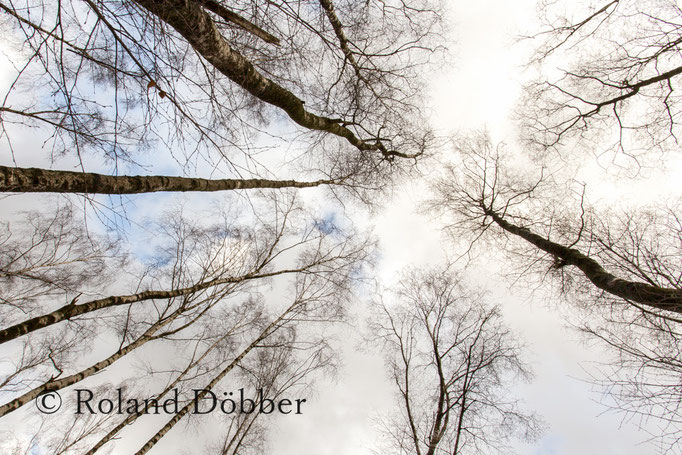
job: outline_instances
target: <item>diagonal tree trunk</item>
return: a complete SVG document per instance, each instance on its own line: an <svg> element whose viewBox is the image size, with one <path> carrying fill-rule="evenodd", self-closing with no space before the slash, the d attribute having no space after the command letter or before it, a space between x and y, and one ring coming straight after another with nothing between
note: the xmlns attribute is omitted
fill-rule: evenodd
<svg viewBox="0 0 682 455"><path fill-rule="evenodd" d="M197 191L208 192L243 189L296 188L304 188L337 183L333 180L321 180L306 182L290 180L244 179L211 179L165 176L113 176L101 174L32 168L19 168L0 166L0 192L49 192L72 193L109 194L131 194L155 192L182 192Z"/></svg>
<svg viewBox="0 0 682 455"><path fill-rule="evenodd" d="M190 362L187 366L163 391L156 395L155 399L159 402L182 381L183 381L192 368L201 364L204 358L210 353L223 341L229 336L233 334L231 330L222 336L217 340L197 359ZM144 413L131 413L121 422L97 442L85 455L93 455L104 445L116 436L122 429L131 424Z"/></svg>
<svg viewBox="0 0 682 455"><path fill-rule="evenodd" d="M249 60L233 49L220 33L211 17L202 7L200 3L183 0L133 0L139 5L169 25L185 38L196 51L219 71L258 99L281 109L296 123L309 129L327 132L346 139L351 144L361 151L379 151L387 160L397 157L412 158L416 156L388 149L379 141L366 141L357 137L354 132L344 126L337 120L313 114L305 109L304 102L290 91L260 73Z"/></svg>
<svg viewBox="0 0 682 455"><path fill-rule="evenodd" d="M112 296L94 300L81 304L70 303L59 308L50 313L39 316L0 330L0 343L6 342L26 334L74 317L106 308L123 305L155 299L167 299L192 294L216 286L227 284L238 283L249 280L270 277L283 274L305 271L305 267L300 269L288 269L259 274L253 273L236 277L232 277L201 282L189 287L170 290L149 290L134 294L119 296Z"/></svg>
<svg viewBox="0 0 682 455"><path fill-rule="evenodd" d="M47 391L56 391L77 383L99 372L129 353L155 338L154 334L167 325L180 315L182 311L178 310L165 320L157 322L150 327L138 338L106 358L77 373L58 379L52 379L14 399L0 407L0 418L28 403Z"/></svg>
<svg viewBox="0 0 682 455"><path fill-rule="evenodd" d="M166 316L162 316L159 320L151 324L143 334L125 346L121 346L118 350L108 357L77 373L61 378L52 378L41 385L34 388L4 405L0 406L0 417L13 411L36 398L46 391L56 391L77 383L99 372L134 350L151 341L175 334L196 323L216 302L220 302L225 296L231 293L231 289L224 289L208 298L189 306L182 305ZM159 331L168 326L179 317L195 309L206 302L209 302L199 312L188 321L174 328L161 332ZM222 338L228 337L233 330L229 330Z"/></svg>
<svg viewBox="0 0 682 455"><path fill-rule="evenodd" d="M352 67L356 75L360 79L364 81L360 67L354 55L349 46L349 42L345 35L342 25L335 11L334 5L331 0L319 0L320 5L322 6L335 33L339 42L340 47L345 57Z"/></svg>
<svg viewBox="0 0 682 455"><path fill-rule="evenodd" d="M298 299L282 313L262 331L260 335L247 347L228 365L216 376L208 383L200 393L195 394L195 398L188 403L176 414L151 438L147 442L135 455L142 455L146 453L185 416L198 401L204 398L208 392L214 388L249 352L275 331L282 320L298 306L302 303Z"/></svg>
<svg viewBox="0 0 682 455"><path fill-rule="evenodd" d="M575 248L570 248L540 236L526 228L518 226L507 221L495 211L484 207L485 214L491 217L496 224L507 232L525 240L541 250L561 260L566 265L573 265L582 271L585 277L597 287L606 292L629 301L649 306L661 310L682 313L682 289L658 287L645 283L621 279L608 272L595 260L587 256Z"/></svg>

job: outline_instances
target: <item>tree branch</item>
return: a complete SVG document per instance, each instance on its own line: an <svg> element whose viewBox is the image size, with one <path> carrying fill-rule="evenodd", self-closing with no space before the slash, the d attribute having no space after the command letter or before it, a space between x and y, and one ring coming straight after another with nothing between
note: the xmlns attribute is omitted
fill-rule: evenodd
<svg viewBox="0 0 682 455"><path fill-rule="evenodd" d="M235 13L219 3L213 0L197 0L203 7L219 16L223 19L236 25L267 42L272 44L279 45L281 40L246 19Z"/></svg>

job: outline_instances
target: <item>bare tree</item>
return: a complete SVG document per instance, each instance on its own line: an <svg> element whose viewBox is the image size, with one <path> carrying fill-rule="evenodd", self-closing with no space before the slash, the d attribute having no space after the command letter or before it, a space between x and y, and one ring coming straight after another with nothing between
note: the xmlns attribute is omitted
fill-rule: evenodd
<svg viewBox="0 0 682 455"><path fill-rule="evenodd" d="M529 213L528 208L542 198L542 191L552 184L544 185L542 169L537 172L537 180L531 181L534 177L505 173L500 164L501 156L492 146L486 136L481 136L462 147L469 156L467 164L457 168L450 167L445 177L440 179L435 187L437 195L431 206L448 216L453 215L449 228L454 232L465 230L479 234L496 227L508 235L521 239L529 244L531 248L550 258L555 269L573 266L596 287L612 295L654 310L676 313L682 313L682 295L677 278L666 276L666 268L657 272L655 263L651 263L648 271L645 264L638 268L638 250L625 253L608 246L609 239L601 239L601 246L596 252L591 245L597 235L590 225L589 213L583 203L579 203L582 213L579 217L580 223L574 230L559 223L554 213L550 212L550 217ZM622 279L608 271L601 262L604 258L610 264L624 272ZM556 241L550 238L553 231L567 239ZM585 239L588 245L581 249L581 244ZM604 227L609 222L603 221Z"/></svg>
<svg viewBox="0 0 682 455"><path fill-rule="evenodd" d="M34 310L40 300L48 298L67 302L76 299L81 295L97 292L101 281L113 280L113 269L122 266L121 260L126 261L114 238L95 234L87 231L74 218L73 209L69 204L57 208L50 218L35 212L25 213L23 223L4 222L0 241L0 314L5 322L11 322L16 315L10 315L11 309L18 309L26 315Z"/></svg>
<svg viewBox="0 0 682 455"><path fill-rule="evenodd" d="M533 62L539 65L541 74L537 81L530 85L519 113L525 120L528 137L532 143L564 153L562 146L578 139L582 148L599 155L606 150L626 153L637 158L653 151L669 152L678 148L680 110L678 93L675 89L682 71L682 62L679 57L682 40L681 10L675 1L659 1L641 2L626 0L589 1L579 7L567 9L557 2L541 2L539 8L543 29L532 36L539 45Z"/></svg>
<svg viewBox="0 0 682 455"><path fill-rule="evenodd" d="M176 389L190 393L193 388L211 390L237 368L250 372L248 357L263 349L265 357L279 355L281 367L274 372L253 373L274 394L312 378L305 375L328 367L331 350L307 326L339 320L342 302L348 297L357 267L361 265L371 244L356 238L353 242L339 229L322 228L320 223L300 224L309 217L291 200L275 200L272 221L250 219L244 226L226 213L214 213L210 222L189 221L178 212L170 212L153 230L158 250L155 260L141 273L130 271L138 298L106 297L81 304L73 302L51 313L31 319L48 321L25 330L14 331L3 346L3 355L14 363L14 368L3 368L0 414L5 417L23 407L26 416L35 414L35 410L24 406L46 391L55 391L75 386L93 388L99 384L108 391L131 383L132 389L160 400ZM136 423L140 412L119 418L92 421L85 432L81 423L72 422L63 439L51 439L50 434L57 426L44 427L36 437L45 448L67 447L73 453L94 452L110 443L125 428ZM293 300L283 310L281 302L271 302L266 306L260 294L266 290L271 279L282 284L290 282L294 289ZM180 403L181 409L141 451L150 450L189 410L196 398ZM166 353L148 364L147 380L143 383L130 376L137 360L154 353ZM8 311L44 314L44 308L54 307L52 293L44 293L33 308L11 307ZM233 445L247 437L248 429L256 426L235 416L236 431L228 435ZM123 377L106 373L114 364L127 366L129 373ZM161 285L164 291L138 291ZM297 329L299 319L305 321L305 328ZM100 342L108 347L94 349ZM68 276L69 267L64 266L63 273ZM13 327L29 327L21 322ZM82 306L83 311L69 312ZM26 287L34 285L28 278Z"/></svg>
<svg viewBox="0 0 682 455"><path fill-rule="evenodd" d="M83 0L58 3L8 0L0 3L0 26L8 37L9 83L2 87L0 135L14 166L0 166L0 192L127 194L163 191L213 191L272 188L277 189L337 185L358 193L382 189L429 151L433 140L419 109L422 68L439 48L440 9L429 0L415 2L271 2ZM27 404L47 391L67 391L82 386L103 391L118 387L161 400L176 390L204 389L202 397L183 399L178 412L164 420L139 452L148 451L181 422L196 420L187 409L240 372L249 382L281 395L330 365L330 349L312 327L337 320L373 244L362 236L301 211L295 203L274 196L270 207L249 199L257 209L228 214L211 212L209 221L190 220L175 211L152 225L149 243L159 249L150 261L150 245L135 246L126 267L115 267L124 259L113 240L84 243L77 229L58 242L34 240L3 256L1 283L17 295L2 308L7 317L0 331L3 359L0 395L2 419L36 416ZM16 437L29 452L34 446L53 452L90 453L114 448L150 417L137 412L119 418L83 420L58 419ZM266 426L257 419L238 415L228 421L219 453L241 453L252 449ZM54 166L72 170L30 168L15 145L18 137L30 137L42 138ZM47 262L62 274L50 282L48 274L17 275L42 264L41 247L49 257L86 257L81 271L76 263ZM290 291L281 299L263 297L272 282ZM174 161L173 175L159 175L156 161ZM144 362L148 379L135 377Z"/></svg>
<svg viewBox="0 0 682 455"><path fill-rule="evenodd" d="M43 191L113 193L168 190L174 191L231 189L244 173L257 176L240 187L298 186L290 181L271 184L261 179L274 175L271 168L258 162L264 150L257 138L264 128L270 136L288 128L273 125L279 111L299 126L293 132L307 135L311 150L298 165L314 170L316 184L341 183L380 188L380 180L398 169L397 160L410 162L426 152L432 137L423 127L418 106L420 89L419 69L438 48L440 11L426 0L418 4L352 2L336 8L330 0L312 6L300 1L228 5L221 1L195 1L140 2L90 0L55 4L11 1L1 4L4 28L23 45L13 56L14 80L7 88L1 108L3 135L12 149L12 137L37 123L51 133L54 157L74 150L82 171L89 166L84 157L96 150L113 164L136 164L140 151L154 147L160 155L166 148L181 165L183 173L197 165L197 156L235 178L197 185L198 179L115 179L55 171L41 173L42 185L20 176L37 170L15 169L13 181L8 169L4 169L3 191ZM137 190L131 191L130 182L135 181Z"/></svg>
<svg viewBox="0 0 682 455"><path fill-rule="evenodd" d="M503 152L496 156L489 145L479 148L466 172L455 171L458 183L440 182L438 199L448 202L452 229L473 228L477 234L510 252L522 274L551 281L578 307L575 324L614 355L593 379L604 388L604 402L643 423L655 416L658 429L652 436L663 452L677 453L680 449L680 388L682 373L678 359L682 305L679 203L679 195L671 191L667 201L643 207L608 208L589 204L589 187L552 181L552 177L536 172L534 178L509 171ZM528 88L519 110L524 122L523 134L535 150L552 150L564 157L577 150L586 150L598 156L607 151L612 161L620 162L618 152L633 158L623 169L632 175L652 162L646 160L649 154L661 159L657 167L666 167L667 153L675 153L679 147L679 98L676 86L682 73L680 6L672 1L640 2L617 0L587 3L569 11L558 2L541 2L539 9L544 28L533 36L538 46L533 60L541 74Z"/></svg>
<svg viewBox="0 0 682 455"><path fill-rule="evenodd" d="M387 424L389 443L394 453L443 454L486 453L491 450L508 454L508 442L516 436L531 441L539 434L540 426L536 418L521 411L516 401L509 396L508 387L516 378L529 379L530 373L520 359L520 347L502 323L499 308L489 306L483 302L483 293L466 288L459 277L446 268L441 270L411 271L404 274L390 302L380 305L381 319L373 329L387 350L386 358L392 380L397 388L401 412L396 421Z"/></svg>
<svg viewBox="0 0 682 455"><path fill-rule="evenodd" d="M283 329L286 330L288 324L300 318L327 319L331 308L333 317L333 304L341 295L338 289L334 289L339 282L335 280L326 280L321 282L313 277L301 275L302 279L296 284L296 292L292 303L270 323L265 326L257 337L237 356L221 369L217 369L218 373L212 377L210 381L203 386L200 393L194 395L194 398L190 400L151 437L136 453L141 454L146 453L184 417L190 413L192 409L196 407L198 402L206 397L225 377L233 369L252 351L262 345L267 348L271 336ZM284 341L280 339L273 342L276 347Z"/></svg>
<svg viewBox="0 0 682 455"><path fill-rule="evenodd" d="M553 283L576 309L571 321L592 338L613 349L613 356L603 369L606 373L596 380L604 386L612 406L633 415L658 418L665 424L656 436L664 447L674 452L679 444L679 405L682 399L678 391L682 373L678 360L682 296L679 273L682 226L675 208L643 210L621 213L589 206L584 185L570 197L571 192L555 183L539 169L532 175L515 173L505 166L504 153L493 147L487 137L479 136L462 146L464 166L449 169L435 186L436 194L432 207L445 217L449 233L458 238L465 232L470 243L483 242L487 245L493 244L507 253L510 274ZM556 191L563 193L563 204L557 203Z"/></svg>
<svg viewBox="0 0 682 455"><path fill-rule="evenodd" d="M256 390L262 390L262 395L278 402L282 398L294 396L305 396L314 373L319 370L323 371L334 368L331 348L323 338L295 341L301 336L296 334L296 330L288 330L260 345L254 356L240 364L240 383L250 384L254 394L252 398L256 403L259 398ZM218 442L207 448L206 452L224 455L242 453L262 453L268 450L267 423L258 413L233 418L227 426L221 422L221 427L226 429Z"/></svg>

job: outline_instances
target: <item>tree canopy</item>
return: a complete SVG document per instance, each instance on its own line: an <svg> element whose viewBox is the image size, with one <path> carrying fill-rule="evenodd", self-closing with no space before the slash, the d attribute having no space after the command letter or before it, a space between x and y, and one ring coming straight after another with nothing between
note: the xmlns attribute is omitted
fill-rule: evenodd
<svg viewBox="0 0 682 455"><path fill-rule="evenodd" d="M615 178L639 189L650 175L670 178L680 164L678 82L682 73L682 9L672 0L538 1L538 21L515 44L532 51L519 78L525 79L506 137L492 137L484 130L447 133L433 129L429 83L452 58L448 6L436 0L251 1L197 0L0 0L3 62L0 69L0 205L8 208L0 223L0 412L9 429L0 448L12 453L100 453L180 449L223 454L264 453L278 417L266 412L195 412L226 390L219 407L248 400L261 408L271 401L274 415L304 403L318 381L342 370L342 353L357 338L371 339L384 359L395 411L380 416L388 453L461 454L511 451L514 437L531 443L541 437L541 421L512 396L514 379L532 380L525 348L505 322L506 300L494 305L473 284L492 287L490 276L467 276L480 266L503 270L510 286L523 283L529 300L543 300L602 354L603 365L587 369L608 407L647 426L661 452L678 453L682 439L682 370L680 341L682 318L682 228L679 187L642 191L643 203L595 196ZM388 229L417 231L411 209L433 219L444 236L432 265L411 264L400 274L388 279L392 233L371 228L378 214L399 206L397 194L411 203ZM85 390L94 396L144 397L157 404L171 400L173 412L148 413L148 403L125 413L48 413L47 404ZM425 239L410 236L410 262L424 254Z"/></svg>

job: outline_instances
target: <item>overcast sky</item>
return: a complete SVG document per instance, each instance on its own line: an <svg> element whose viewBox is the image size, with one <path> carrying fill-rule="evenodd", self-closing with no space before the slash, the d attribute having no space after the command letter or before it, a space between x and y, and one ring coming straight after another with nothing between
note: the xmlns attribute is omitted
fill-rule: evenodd
<svg viewBox="0 0 682 455"><path fill-rule="evenodd" d="M642 442L648 438L633 422L623 421L622 416L605 411L591 385L583 380L590 361L600 359L604 354L582 346L577 334L567 328L548 303L524 290L507 289L509 284L487 269L473 268L467 272L472 280L482 282L491 290L491 301L502 303L506 320L528 346L527 358L536 374L535 381L509 391L525 401L527 408L537 411L548 424L548 431L534 446L518 445L519 453L528 455L621 454L651 454L654 447ZM441 130L454 132L486 126L495 141L513 137L511 111L520 92L524 49L514 44L516 36L533 26L536 2L529 0L514 1L491 0L474 2L450 2L449 20L453 34L450 46L456 57L452 65L432 82L433 122ZM280 418L272 435L273 454L368 455L376 445L377 431L374 418L391 411L396 403L394 390L388 381L380 353L363 344L359 335L363 313L362 302L350 302L351 313L357 316L357 324L341 329L346 343L341 346L343 367L335 381L322 379L308 400L308 408L303 415ZM436 224L416 212L424 193L422 187L417 184L398 188L395 197L376 218L366 222L365 213L354 213L352 207L344 214L359 224L372 227L381 239L381 259L378 265L379 278L388 285L401 269L409 265L431 265L445 260L446 247ZM0 200L0 209L8 213L17 207L26 208L33 199L23 196ZM36 148L25 148L18 163L21 167L40 165ZM9 154L3 149L0 164L13 164ZM139 198L136 213L144 213L146 201ZM153 453L164 453L169 443L159 445ZM493 272L502 272L502 264L490 264ZM613 193L612 188L604 187L603 198ZM631 197L641 194L629 184ZM659 184L659 190L672 183L670 179ZM28 139L23 145L35 145Z"/></svg>

